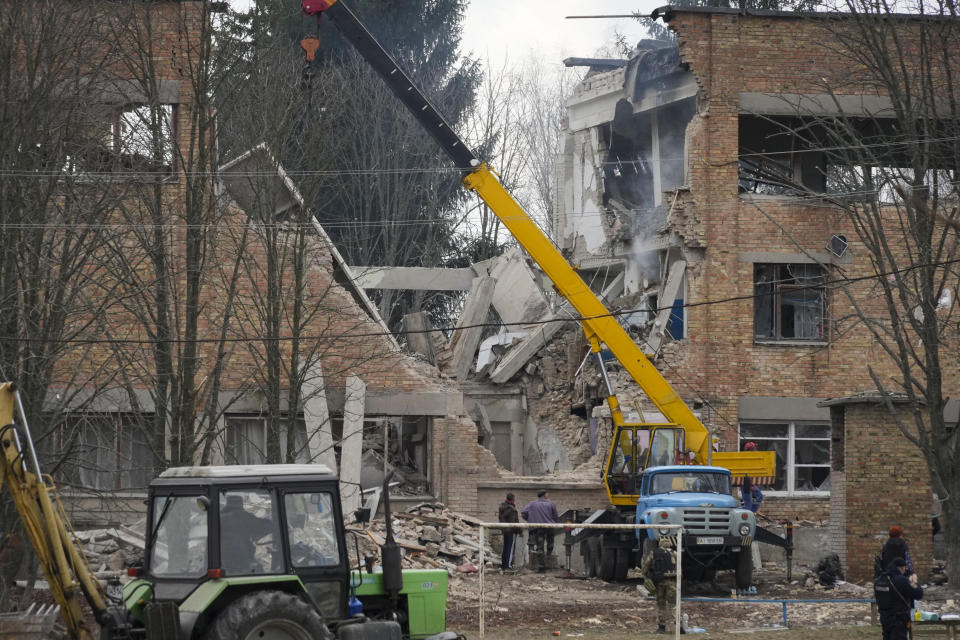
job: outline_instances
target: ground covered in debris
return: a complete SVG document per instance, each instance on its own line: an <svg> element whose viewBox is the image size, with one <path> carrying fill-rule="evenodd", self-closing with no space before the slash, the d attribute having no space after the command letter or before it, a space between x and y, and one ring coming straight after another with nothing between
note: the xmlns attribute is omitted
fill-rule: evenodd
<svg viewBox="0 0 960 640"><path fill-rule="evenodd" d="M484 575L484 635L494 639L546 637L588 638L653 637L656 626L656 601L646 593L638 576L619 584L569 576L562 570L539 574L525 570L504 575L494 568ZM775 632L777 638L816 639L880 637L880 628L871 616L871 604L862 602L788 602L794 600L855 600L872 598L872 588L841 582L832 587L822 587L812 578L813 573L801 568L789 582L784 571L773 565L767 565L756 576L757 595L725 602L683 602L682 611L688 615L689 625L715 638L740 638L746 633L766 635ZM448 607L448 627L476 638L479 628L479 579L475 574L452 577ZM922 607L941 613L960 612L960 594L939 586L930 586ZM721 576L712 584L683 584L683 597L730 598L733 576ZM788 599L785 625L781 601L769 603L752 600Z"/></svg>
<svg viewBox="0 0 960 640"><path fill-rule="evenodd" d="M635 569L625 583L614 583L573 575L561 567L541 575L526 569L501 574L497 548L484 546L483 598L484 637L493 640L516 640L541 637L622 639L656 637L656 606ZM839 581L827 587L821 585L814 567L796 566L789 581L783 568L770 562L754 573L757 595L732 599L733 575L722 571L713 583L683 583L683 597L726 598L730 601L684 601L682 609L691 628L704 630L709 637L726 639L741 638L744 633L764 635L776 633L776 637L790 640L879 638L880 632L868 602L854 602L872 598L872 587ZM392 533L404 552L404 568L442 569L449 575L447 628L477 639L480 627L481 560L476 519L448 510L440 503L422 503L393 512ZM91 560L92 567L100 579L124 578L122 568L142 562L142 537L137 528L121 527L78 532L78 537ZM348 524L348 543L351 560L358 555L379 562L379 546L387 536L382 518L373 522ZM946 586L929 585L921 608L939 613L960 613L960 594ZM42 590L33 600L43 601ZM785 621L783 601L787 602Z"/></svg>

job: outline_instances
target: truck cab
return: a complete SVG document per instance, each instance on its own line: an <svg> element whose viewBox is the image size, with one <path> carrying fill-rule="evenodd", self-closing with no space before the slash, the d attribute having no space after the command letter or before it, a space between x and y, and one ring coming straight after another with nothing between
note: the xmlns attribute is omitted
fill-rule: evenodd
<svg viewBox="0 0 960 640"><path fill-rule="evenodd" d="M716 570L732 569L736 571L738 588L749 587L752 568L751 547L756 531L756 517L750 510L741 508L738 500L733 494L731 472L722 467L686 465L670 465L646 468L641 475L635 520L635 524L683 526L684 573L698 574L698 578L711 579ZM637 531L638 545L646 554L660 538L674 533L669 529L646 528Z"/></svg>

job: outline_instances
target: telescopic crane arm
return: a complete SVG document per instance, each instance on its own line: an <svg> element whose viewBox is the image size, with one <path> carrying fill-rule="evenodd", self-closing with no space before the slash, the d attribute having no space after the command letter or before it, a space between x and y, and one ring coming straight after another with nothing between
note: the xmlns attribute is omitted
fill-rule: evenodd
<svg viewBox="0 0 960 640"><path fill-rule="evenodd" d="M611 352L667 420L668 424L646 425L651 428L663 427L683 430L685 449L693 452L697 461L705 464L710 457L711 444L708 431L610 312L566 260L557 248L506 190L491 167L480 161L413 82L369 32L342 0L301 0L301 9L306 15L327 16L359 53L383 79L395 95L463 172L463 185L478 195L495 214L550 279L559 292L576 309L592 350L601 366L607 387L607 400L615 427L623 427L625 423L618 400L600 359L600 353L604 346ZM723 455L724 465L740 475L773 476L773 452L756 452L754 456L738 460L735 453Z"/></svg>

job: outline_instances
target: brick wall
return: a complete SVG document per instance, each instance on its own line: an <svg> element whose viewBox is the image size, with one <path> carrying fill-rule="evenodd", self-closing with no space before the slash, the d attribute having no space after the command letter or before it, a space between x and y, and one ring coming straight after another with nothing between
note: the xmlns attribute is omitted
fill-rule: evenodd
<svg viewBox="0 0 960 640"><path fill-rule="evenodd" d="M932 540L929 514L931 491L926 464L919 449L906 439L889 415L885 407L875 404L850 404L845 406L845 472L842 477L846 499L845 570L849 581L865 581L873 578L874 557L879 551L891 525L899 524L903 529L918 575L927 576L932 566ZM911 418L908 408L899 404L901 421L909 425Z"/></svg>

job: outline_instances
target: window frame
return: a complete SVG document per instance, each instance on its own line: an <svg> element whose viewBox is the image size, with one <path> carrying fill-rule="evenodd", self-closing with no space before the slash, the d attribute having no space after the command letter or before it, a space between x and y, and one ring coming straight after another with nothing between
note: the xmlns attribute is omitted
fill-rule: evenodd
<svg viewBox="0 0 960 640"><path fill-rule="evenodd" d="M833 447L831 425L831 421L803 420L777 421L752 421L741 421L738 425L738 450L742 451L745 443L751 441L786 441L787 447L785 459L785 478L786 490L769 489L764 491L765 495L788 497L809 497L818 498L831 496L831 490L797 490L797 468L821 468L827 471L826 481L830 480L833 471L832 458ZM797 464L796 459L797 440L802 441L817 441L826 442L828 447L826 458L822 464ZM822 438L805 437L796 435L798 427L810 426L827 428L827 434ZM783 427L787 427L787 436L764 436L761 431L775 427ZM761 435L744 435L744 427L760 431Z"/></svg>
<svg viewBox="0 0 960 640"><path fill-rule="evenodd" d="M269 443L268 422L268 417L261 414L236 413L224 415L224 427L222 443L222 451L224 464L254 465L259 464L267 464ZM234 456L231 461L231 442L230 437L232 420L234 423L241 421L245 423L258 422L261 431L263 446L261 453L263 458L259 461L249 462L241 461ZM302 426L304 440L297 453L298 462L309 463L309 435L306 431L306 423L304 415L296 415L296 426ZM289 429L289 416L285 415L280 418L285 427L279 434L281 453L285 453Z"/></svg>
<svg viewBox="0 0 960 640"><path fill-rule="evenodd" d="M90 151L90 144L86 144L79 154L68 154L63 169L65 176L83 182L101 180L116 182L145 182L176 183L180 182L179 135L179 103L160 102L158 106L166 122L161 143L163 156L169 155L169 162L164 170L123 168L124 158L131 162L138 157L143 162L164 166L165 157L158 160L134 152L143 137L135 132L136 120L144 121L138 111L152 108L150 104L142 102L130 102L119 105L103 105L107 113L97 124L100 141L99 147L101 155L90 167L90 160L84 160L84 155ZM145 123L147 136L152 135Z"/></svg>
<svg viewBox="0 0 960 640"><path fill-rule="evenodd" d="M153 463L146 468L136 467L133 463L140 460L143 454L148 454L148 461L153 459L153 453L147 428L153 415L121 411L111 412L81 412L67 413L59 417L53 435L53 448L55 456L64 460L55 474L59 483L82 490L109 491L145 492L154 474ZM89 430L95 430L98 436L96 443L89 440ZM103 432L111 435L110 442L98 438ZM87 455L88 449L93 449L97 454L92 461ZM110 465L102 464L104 455L110 455ZM134 484L138 472L142 477L142 484ZM94 483L86 482L85 475L94 477ZM138 432L141 437L136 441Z"/></svg>
<svg viewBox="0 0 960 640"><path fill-rule="evenodd" d="M753 289L754 299L753 322L753 339L755 344L825 344L829 342L830 311L828 282L830 274L828 266L815 263L797 262L754 262L753 267ZM784 299L790 292L803 292L814 291L819 292L821 301L820 310L819 335L815 337L783 336L782 331ZM786 278L781 272L792 267L815 267L820 269L820 283L815 285L786 282L788 279L795 281L799 278L789 273ZM770 325L772 336L759 336L758 319L761 304L768 296L770 300L770 310L771 316ZM769 283L758 282L759 271L764 268L774 269L773 280ZM759 286L763 284L768 284L772 287L770 293L760 293Z"/></svg>

